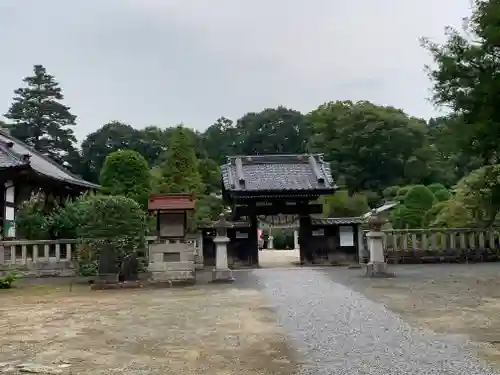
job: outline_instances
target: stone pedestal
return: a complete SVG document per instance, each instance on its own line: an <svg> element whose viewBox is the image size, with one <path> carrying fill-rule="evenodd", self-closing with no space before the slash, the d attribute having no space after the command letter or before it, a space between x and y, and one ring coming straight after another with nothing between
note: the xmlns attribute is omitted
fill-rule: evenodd
<svg viewBox="0 0 500 375"><path fill-rule="evenodd" d="M214 242L216 247L216 265L212 272L212 282L231 282L235 280L232 275L232 271L228 268L227 245L230 241L227 236L221 236L219 235L214 238Z"/></svg>
<svg viewBox="0 0 500 375"><path fill-rule="evenodd" d="M203 270L204 268L203 244L203 236L201 232L200 233L196 241L195 248L195 269L198 270Z"/></svg>
<svg viewBox="0 0 500 375"><path fill-rule="evenodd" d="M148 270L150 274L150 283L155 283L166 284L174 282L185 284L186 283L195 283L194 243L183 243L179 241L161 240L149 245L149 261Z"/></svg>
<svg viewBox="0 0 500 375"><path fill-rule="evenodd" d="M371 231L366 234L368 247L370 258L369 263L364 265L365 272L365 276L372 277L392 277L395 275L387 270L387 264L385 260L384 251L384 233L380 231Z"/></svg>
<svg viewBox="0 0 500 375"><path fill-rule="evenodd" d="M268 241L268 243L267 248L270 249L274 249L274 244L273 242L274 238L273 236L269 236Z"/></svg>

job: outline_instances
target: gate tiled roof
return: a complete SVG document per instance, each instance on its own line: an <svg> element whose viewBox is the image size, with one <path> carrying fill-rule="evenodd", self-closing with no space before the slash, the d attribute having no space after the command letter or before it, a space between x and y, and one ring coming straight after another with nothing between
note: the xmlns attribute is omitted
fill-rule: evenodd
<svg viewBox="0 0 500 375"><path fill-rule="evenodd" d="M240 193L279 192L320 192L324 193L333 192L337 187L332 177L329 164L323 160L322 155L270 155L236 156L228 157L227 163L221 166L221 170L224 189L228 192Z"/></svg>

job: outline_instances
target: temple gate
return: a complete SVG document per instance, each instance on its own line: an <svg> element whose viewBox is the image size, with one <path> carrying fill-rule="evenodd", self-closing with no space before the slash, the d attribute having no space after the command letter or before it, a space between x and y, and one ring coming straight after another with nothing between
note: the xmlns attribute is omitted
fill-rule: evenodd
<svg viewBox="0 0 500 375"><path fill-rule="evenodd" d="M251 266L258 266L258 228L259 218L265 221L265 217L280 215L294 215L299 224L298 239L300 250L300 264L314 262L312 214L322 214L322 205L314 202L321 196L333 194L337 187L332 177L329 165L323 159L323 155L315 155L270 155L236 156L228 157L227 163L221 166L222 178L222 195L224 200L231 208L229 220L233 222L246 222L248 225L246 245L240 248L240 256L247 260Z"/></svg>

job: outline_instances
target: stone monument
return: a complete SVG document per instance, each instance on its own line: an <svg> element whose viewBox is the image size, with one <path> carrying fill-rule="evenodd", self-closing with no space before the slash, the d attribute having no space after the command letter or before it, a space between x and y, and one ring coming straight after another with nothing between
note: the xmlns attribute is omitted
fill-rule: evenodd
<svg viewBox="0 0 500 375"><path fill-rule="evenodd" d="M122 262L119 276L120 280L125 282L130 281L137 281L139 278L139 263L138 258L136 253L132 253L125 256Z"/></svg>
<svg viewBox="0 0 500 375"><path fill-rule="evenodd" d="M157 235L155 241L149 244L149 258L148 271L150 274L150 283L155 284L160 284L168 286L174 283L195 283L196 279L195 274L195 265L194 258L195 248L194 241L190 241L187 237L187 213L193 211L195 206L195 201L192 195L188 194L167 194L163 195L150 195L148 207L149 211L155 213L157 221Z"/></svg>
<svg viewBox="0 0 500 375"><path fill-rule="evenodd" d="M376 214L373 214L368 220L368 224L370 231L366 234L367 240L367 245L369 253L369 262L364 265L365 271L365 276L372 277L392 277L395 275L387 270L387 263L385 259L384 248L384 238L385 234L381 231L382 226L386 221Z"/></svg>
<svg viewBox="0 0 500 375"><path fill-rule="evenodd" d="M91 283L91 290L119 289L122 288L139 288L142 286L139 281L138 273L139 269L139 262L136 253L132 253L125 256L122 260L120 266L118 266L119 260L114 245L106 241L101 242L99 252L98 273L97 278Z"/></svg>
<svg viewBox="0 0 500 375"><path fill-rule="evenodd" d="M216 249L216 263L215 267L212 272L212 282L230 282L234 281L232 270L228 267L227 244L231 241L227 236L227 229L232 227L232 223L228 222L224 214L222 212L219 217L219 220L215 222L213 226L216 231L216 236L213 241L214 241Z"/></svg>
<svg viewBox="0 0 500 375"><path fill-rule="evenodd" d="M98 274L91 289L104 289L113 288L115 284L118 284L119 280L119 268L117 264L117 256L113 244L107 242L103 240L99 245L98 260Z"/></svg>

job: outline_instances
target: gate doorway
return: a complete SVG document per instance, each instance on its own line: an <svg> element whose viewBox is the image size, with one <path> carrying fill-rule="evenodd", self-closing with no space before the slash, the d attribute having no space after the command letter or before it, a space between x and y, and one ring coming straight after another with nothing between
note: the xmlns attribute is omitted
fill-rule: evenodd
<svg viewBox="0 0 500 375"><path fill-rule="evenodd" d="M261 238L262 238L263 245L259 253L259 266L263 268L270 268L289 267L300 263L300 247L298 239L300 226L299 223L299 215L287 215L279 214L277 215L262 215L258 216L258 224Z"/></svg>
<svg viewBox="0 0 500 375"><path fill-rule="evenodd" d="M248 260L250 266L259 267L259 223L273 217L281 218L293 216L298 235L297 241L300 264L313 263L315 258L312 215L322 214L322 205L316 202L321 196L333 194L337 187L332 177L329 165L323 159L322 155L257 155L253 156L232 156L227 158L227 163L221 166L222 180L222 196L225 202L230 208L229 220L236 223L246 223L247 226L239 248L240 257Z"/></svg>

